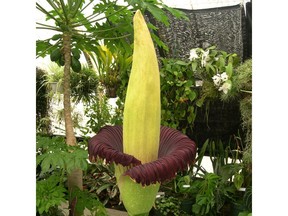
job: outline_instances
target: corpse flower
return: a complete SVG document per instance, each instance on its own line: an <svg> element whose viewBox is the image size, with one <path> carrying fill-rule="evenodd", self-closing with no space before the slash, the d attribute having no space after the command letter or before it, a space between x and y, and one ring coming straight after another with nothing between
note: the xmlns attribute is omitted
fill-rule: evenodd
<svg viewBox="0 0 288 216"><path fill-rule="evenodd" d="M130 216L143 215L148 215L153 205L161 183L174 177L178 171L186 169L188 165L192 164L195 158L196 152L196 144L185 135L174 129L160 125L161 106L160 105L160 77L157 59L154 46L148 29L144 19L139 9L135 14L133 19L134 27L134 47L132 68L129 80L125 102L123 124L123 126L105 126L93 137L89 141L88 149L90 161L94 161L99 157L115 165L115 174L120 192L120 197L127 211Z"/></svg>

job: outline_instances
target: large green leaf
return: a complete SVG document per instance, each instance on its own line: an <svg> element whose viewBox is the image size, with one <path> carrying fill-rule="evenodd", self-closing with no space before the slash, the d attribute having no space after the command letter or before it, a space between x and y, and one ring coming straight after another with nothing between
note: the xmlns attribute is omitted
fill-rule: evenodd
<svg viewBox="0 0 288 216"><path fill-rule="evenodd" d="M38 40L36 42L36 55L42 57L44 57L51 52L49 52L53 47L51 46L53 45L48 42L49 41L44 41Z"/></svg>
<svg viewBox="0 0 288 216"><path fill-rule="evenodd" d="M167 10L174 16L178 18L182 18L186 20L187 21L189 21L189 19L185 13L179 10L174 8L168 7L165 5L162 6Z"/></svg>
<svg viewBox="0 0 288 216"><path fill-rule="evenodd" d="M226 72L229 78L230 77L231 77L233 73L233 66L232 62L229 62L227 66L226 67Z"/></svg>
<svg viewBox="0 0 288 216"><path fill-rule="evenodd" d="M39 213L41 214L44 212L48 213L48 212L50 208L55 206L59 206L61 203L66 201L65 198L67 191L63 185L58 183L60 182L59 176L55 175L53 175L46 179L39 181L37 181L36 188L36 207Z"/></svg>
<svg viewBox="0 0 288 216"><path fill-rule="evenodd" d="M147 2L143 2L143 5L147 7L147 9L157 20L161 22L167 26L169 25L168 18L166 14L165 14L163 10L153 4Z"/></svg>

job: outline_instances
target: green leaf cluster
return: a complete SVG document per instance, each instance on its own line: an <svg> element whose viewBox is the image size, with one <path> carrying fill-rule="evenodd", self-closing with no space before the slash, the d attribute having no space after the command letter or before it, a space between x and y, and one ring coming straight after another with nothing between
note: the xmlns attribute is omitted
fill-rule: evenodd
<svg viewBox="0 0 288 216"><path fill-rule="evenodd" d="M108 103L108 98L104 95L101 97L97 97L94 101L94 102L89 105L87 105L84 111L85 115L88 119L86 126L88 128L88 132L90 132L97 133L100 129L101 128L106 125L112 125L117 124L119 120L116 119L120 118L117 114L115 109Z"/></svg>
<svg viewBox="0 0 288 216"><path fill-rule="evenodd" d="M182 215L181 212L180 206L180 202L177 198L171 197L160 197L155 200L155 209L159 211L162 215L172 216L173 215L178 216Z"/></svg>
<svg viewBox="0 0 288 216"><path fill-rule="evenodd" d="M67 202L65 198L67 193L67 189L62 185L64 184L59 184L60 180L60 179L59 175L52 175L47 178L48 179L42 180L37 182L36 187L36 208L40 215L45 212L49 213L53 207L56 207L60 205L65 202Z"/></svg>
<svg viewBox="0 0 288 216"><path fill-rule="evenodd" d="M36 129L37 133L50 134L51 132L51 122L49 118L50 104L50 98L48 97L48 93L49 89L48 88L46 84L45 86L46 80L46 72L40 68L36 67Z"/></svg>
<svg viewBox="0 0 288 216"><path fill-rule="evenodd" d="M102 160L98 160L97 162L90 165L85 176L84 177L83 182L88 185L90 185L88 189L90 193L95 194L99 197L99 200L104 204L102 205L110 204L110 201L114 202L119 199L120 192L119 191L118 185L116 183L116 178L114 174L114 165L112 164L107 164L103 161Z"/></svg>
<svg viewBox="0 0 288 216"><path fill-rule="evenodd" d="M36 138L36 154L37 176L36 189L36 206L37 212L41 215L47 214L50 215L55 215L55 209L59 211L59 207L63 202L65 203L77 196L77 200L75 208L75 211L79 212L83 212L86 207L94 215L107 215L104 206L99 200L96 194L92 194L85 190L75 189L72 194L68 192L67 185L67 175L72 171L76 169L87 170L88 166L88 155L85 143L77 146L68 146L65 142L64 137L47 137L38 135Z"/></svg>
<svg viewBox="0 0 288 216"><path fill-rule="evenodd" d="M95 50L96 55L94 57L94 61L96 65L97 70L99 74L99 79L102 85L106 87L107 88L113 88L118 89L119 86L121 82L120 76L123 74L127 73L131 69L132 61L132 52L125 50L124 50L119 47L113 46L113 48L109 48L108 46L104 45L100 46L97 46L97 50Z"/></svg>
<svg viewBox="0 0 288 216"><path fill-rule="evenodd" d="M214 191L217 185L220 178L219 176L213 173L207 173L202 181L198 181L197 183L193 183L199 187L199 189L198 193L196 197L196 202L192 207L192 212L196 215L213 215L213 211L215 211L215 207L214 209L215 204L216 204Z"/></svg>
<svg viewBox="0 0 288 216"><path fill-rule="evenodd" d="M71 99L74 103L78 103L81 101L88 104L92 102L97 94L98 93L99 79L95 71L84 64L79 72L75 72L71 70L70 85L71 83ZM45 83L48 88L51 83L56 83L57 87L59 88L63 86L64 74L64 72L63 67L60 67L56 64L53 63L49 65L49 73L46 74L45 79ZM54 95L54 92L50 92L49 95L52 96Z"/></svg>
<svg viewBox="0 0 288 216"><path fill-rule="evenodd" d="M76 169L86 170L88 166L87 160L88 156L87 150L79 147L75 147L69 146L65 143L64 138L58 137L54 138L44 137L37 136L36 138L37 144L38 154L36 158L36 166L41 165L41 171L40 176L47 172L51 170L55 170L59 169L69 173Z"/></svg>
<svg viewBox="0 0 288 216"><path fill-rule="evenodd" d="M69 196L70 196L69 199L74 200L72 199L77 198L77 203L75 207L75 211L78 215L84 212L85 208L89 209L91 215L107 216L107 214L106 210L104 206L99 200L96 194L91 193L90 191L84 190L83 191L76 187Z"/></svg>
<svg viewBox="0 0 288 216"><path fill-rule="evenodd" d="M232 53L228 53L222 50L217 50L215 46L213 46L206 49L198 48L194 49L197 56L189 60L171 59L161 58L161 76L162 120L162 124L181 130L185 133L187 129L193 130L193 126L197 113L197 108L202 107L204 103L209 110L209 101L218 100L225 98L224 93L220 92L213 82L212 76L226 72L229 78L227 82L232 83L232 87L231 91L235 92L237 89L233 87L233 78L235 75L235 69L239 62L238 54Z"/></svg>
<svg viewBox="0 0 288 216"><path fill-rule="evenodd" d="M161 87L161 118L162 124L173 128L182 130L185 134L187 128L193 125L196 115L196 107L193 105L199 94L198 90L195 85L195 79L192 72L188 62L185 62L181 60L173 59L166 59L162 58L162 66L160 71Z"/></svg>

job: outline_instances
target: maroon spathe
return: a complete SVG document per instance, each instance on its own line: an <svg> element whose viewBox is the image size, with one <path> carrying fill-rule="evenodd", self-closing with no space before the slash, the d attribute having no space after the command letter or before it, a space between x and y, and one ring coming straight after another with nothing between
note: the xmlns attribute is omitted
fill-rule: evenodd
<svg viewBox="0 0 288 216"><path fill-rule="evenodd" d="M106 160L109 163L115 162L116 164L120 164L124 166L128 166L132 167L123 174L129 176L137 182L143 185L149 185L157 182L161 183L174 177L178 171L182 171L186 169L188 165L193 164L196 156L197 147L194 141L192 141L189 137L174 129L165 126L161 126L160 135L160 142L158 156L158 160L143 164L136 158L134 156L123 153L123 130L122 126L105 126L100 129L99 133L90 139L88 144L89 160L93 161L99 157Z"/></svg>

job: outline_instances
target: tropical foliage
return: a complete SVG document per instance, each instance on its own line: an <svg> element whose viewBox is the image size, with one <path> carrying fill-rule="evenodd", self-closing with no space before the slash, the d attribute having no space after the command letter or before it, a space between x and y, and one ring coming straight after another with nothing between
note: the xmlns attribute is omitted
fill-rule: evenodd
<svg viewBox="0 0 288 216"><path fill-rule="evenodd" d="M44 214L56 215L55 211L59 215L64 215L63 208L58 207L63 206L70 200L74 200L77 196L77 202L75 202L73 207L70 211L70 214L76 214L82 215L85 208L89 209L92 212L102 215L107 215L103 205L96 196L86 190L82 191L77 189L72 193L68 193L67 183L67 176L75 169L87 170L88 166L87 158L88 159L87 152L85 148L85 144L83 143L76 146L67 146L63 137L53 137L37 136L36 145L36 161L37 171L36 176L37 180L36 189L36 207L38 215L46 215Z"/></svg>

